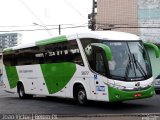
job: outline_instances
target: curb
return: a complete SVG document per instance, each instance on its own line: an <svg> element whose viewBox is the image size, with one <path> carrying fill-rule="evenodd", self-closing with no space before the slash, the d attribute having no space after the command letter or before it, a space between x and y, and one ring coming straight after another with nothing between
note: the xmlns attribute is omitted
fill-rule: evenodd
<svg viewBox="0 0 160 120"><path fill-rule="evenodd" d="M57 115L57 117L154 117L155 116L160 117L160 113L146 113L138 114L134 113L136 114L93 114L89 115L89 114L84 115L86 114L82 115Z"/></svg>

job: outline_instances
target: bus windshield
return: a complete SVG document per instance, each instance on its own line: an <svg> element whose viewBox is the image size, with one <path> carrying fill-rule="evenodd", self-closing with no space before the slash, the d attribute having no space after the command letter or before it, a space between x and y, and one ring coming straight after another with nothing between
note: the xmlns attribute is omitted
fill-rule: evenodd
<svg viewBox="0 0 160 120"><path fill-rule="evenodd" d="M144 80L150 78L152 75L152 73L150 61L149 57L144 47L143 42L139 40L135 41L124 41L108 40L88 39L81 39L81 42L85 52L91 69L98 73L111 79L119 80L124 81L135 81ZM112 56L112 58L109 62L106 58L105 55L101 49L101 51L97 48L93 46L92 47L92 43L99 43L107 45L111 50Z"/></svg>
<svg viewBox="0 0 160 120"><path fill-rule="evenodd" d="M148 55L145 49L144 48L143 43L138 41L136 42L115 42L111 41L109 42L103 42L101 43L105 44L110 47L112 54L112 60L110 61L108 61L108 67L110 75L108 76L112 79L116 79L128 81L141 80L146 79L152 76L152 74L150 62Z"/></svg>

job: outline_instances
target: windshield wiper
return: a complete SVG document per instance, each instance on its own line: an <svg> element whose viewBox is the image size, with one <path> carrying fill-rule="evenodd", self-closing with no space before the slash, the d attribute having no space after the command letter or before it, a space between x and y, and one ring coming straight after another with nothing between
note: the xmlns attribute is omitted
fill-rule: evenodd
<svg viewBox="0 0 160 120"><path fill-rule="evenodd" d="M129 56L129 62L131 62L127 64L130 64L130 70L133 65L133 68L135 76L138 76L136 75L136 71L135 68L136 70L135 66L134 61L132 57L132 54L130 50L129 44L127 42L127 46L129 51L128 58ZM129 72L129 68L127 68L125 73L126 81L128 78ZM131 64L132 63L134 64ZM129 67L129 66L128 65L128 67Z"/></svg>
<svg viewBox="0 0 160 120"><path fill-rule="evenodd" d="M136 60L134 54L132 54L133 60L133 61L140 72L145 79L147 78L147 75L140 63Z"/></svg>
<svg viewBox="0 0 160 120"><path fill-rule="evenodd" d="M125 72L125 76L126 82L128 79L129 72L132 66L131 63L131 59L129 54L128 53L129 62L128 60L127 66Z"/></svg>

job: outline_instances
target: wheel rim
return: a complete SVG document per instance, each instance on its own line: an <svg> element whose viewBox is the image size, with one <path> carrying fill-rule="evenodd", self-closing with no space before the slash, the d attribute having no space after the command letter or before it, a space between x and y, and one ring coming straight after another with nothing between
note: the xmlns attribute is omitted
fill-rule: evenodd
<svg viewBox="0 0 160 120"><path fill-rule="evenodd" d="M20 97L23 97L24 95L24 89L21 85L19 92Z"/></svg>
<svg viewBox="0 0 160 120"><path fill-rule="evenodd" d="M78 94L78 99L79 103L83 104L85 102L86 96L85 92L83 91L79 91Z"/></svg>

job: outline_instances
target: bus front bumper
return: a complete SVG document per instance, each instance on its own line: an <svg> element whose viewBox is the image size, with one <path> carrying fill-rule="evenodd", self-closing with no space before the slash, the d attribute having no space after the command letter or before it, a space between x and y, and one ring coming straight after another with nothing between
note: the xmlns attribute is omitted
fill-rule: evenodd
<svg viewBox="0 0 160 120"><path fill-rule="evenodd" d="M109 96L109 102L114 102L123 101L130 100L139 99L151 97L155 94L154 89L154 87L152 86L144 90L132 91L125 91L114 88L109 86L108 88Z"/></svg>

